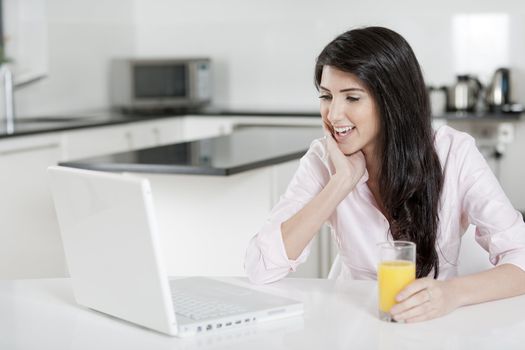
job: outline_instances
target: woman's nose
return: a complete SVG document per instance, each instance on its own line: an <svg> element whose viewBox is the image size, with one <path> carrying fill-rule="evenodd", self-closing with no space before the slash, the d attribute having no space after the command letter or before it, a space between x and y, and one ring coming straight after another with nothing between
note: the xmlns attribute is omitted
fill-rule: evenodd
<svg viewBox="0 0 525 350"><path fill-rule="evenodd" d="M328 121L334 125L339 121L344 120L345 118L345 112L343 107L341 103L337 103L336 101L332 101L332 103L330 104L327 116Z"/></svg>

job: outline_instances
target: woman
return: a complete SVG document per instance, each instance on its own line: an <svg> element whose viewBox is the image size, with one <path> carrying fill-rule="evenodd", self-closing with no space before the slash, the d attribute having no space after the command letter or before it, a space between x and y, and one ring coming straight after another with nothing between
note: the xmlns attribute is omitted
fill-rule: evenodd
<svg viewBox="0 0 525 350"><path fill-rule="evenodd" d="M315 70L315 82L320 94L320 107L325 137L312 143L285 193L258 234L252 239L247 251L245 267L249 277L254 283L266 283L279 280L307 259L309 244L324 222L328 222L332 229L343 265L342 278L375 279L378 258L376 244L386 240L408 240L417 243L417 279L397 295L398 303L390 310L396 320L410 322L425 320L441 316L461 306L525 294L525 225L522 217L512 206L469 135L445 126L434 132L431 126L430 108L423 77L417 60L408 43L398 34L386 28L371 27L343 33L326 46L317 59ZM457 265L461 237L470 223L476 225L476 240L489 254L490 261L496 266L490 270L467 276L457 277Z"/></svg>

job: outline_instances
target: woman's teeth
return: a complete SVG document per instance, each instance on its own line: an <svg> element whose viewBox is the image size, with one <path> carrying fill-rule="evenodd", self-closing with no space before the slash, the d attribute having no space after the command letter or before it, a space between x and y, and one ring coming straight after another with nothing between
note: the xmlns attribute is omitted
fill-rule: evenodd
<svg viewBox="0 0 525 350"><path fill-rule="evenodd" d="M347 126L349 127L335 128L334 127L335 132L340 135L346 135L349 131L353 129L355 127Z"/></svg>

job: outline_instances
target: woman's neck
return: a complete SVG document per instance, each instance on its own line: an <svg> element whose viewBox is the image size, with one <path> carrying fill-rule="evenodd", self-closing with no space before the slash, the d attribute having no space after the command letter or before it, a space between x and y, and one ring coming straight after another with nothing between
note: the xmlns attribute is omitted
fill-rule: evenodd
<svg viewBox="0 0 525 350"><path fill-rule="evenodd" d="M380 165L378 157L371 155L373 154L367 153L369 154L365 154L366 167L368 174L368 183L376 184L377 185L378 184L379 176L379 171Z"/></svg>

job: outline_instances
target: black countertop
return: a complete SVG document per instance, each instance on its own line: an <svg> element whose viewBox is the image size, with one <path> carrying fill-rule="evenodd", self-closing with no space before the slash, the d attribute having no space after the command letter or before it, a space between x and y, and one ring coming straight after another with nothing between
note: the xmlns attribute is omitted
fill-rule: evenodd
<svg viewBox="0 0 525 350"><path fill-rule="evenodd" d="M501 112L497 113L485 112L446 112L448 113L432 117L435 119L441 119L449 121L459 121L463 120L474 121L517 121L521 119L522 113L505 113Z"/></svg>
<svg viewBox="0 0 525 350"><path fill-rule="evenodd" d="M60 163L60 165L78 168L104 171L179 174L217 175L221 176L230 175L266 166L280 163L300 158L307 150L311 142L323 135L321 127L247 127L236 129L229 135L189 142L132 151Z"/></svg>
<svg viewBox="0 0 525 350"><path fill-rule="evenodd" d="M258 117L264 116L269 117L320 117L319 113L310 111L300 112L256 111L231 111L215 109L208 109L204 110L169 110L153 113L129 114L111 110L83 114L72 116L64 115L35 117L29 118L19 118L15 120L14 133L8 133L2 120L0 118L0 139L14 137L62 131L113 125L167 118L182 117L187 115L198 116L235 116Z"/></svg>
<svg viewBox="0 0 525 350"><path fill-rule="evenodd" d="M64 116L44 116L29 118L18 118L15 123L14 128L14 133L7 133L2 120L0 120L0 139L22 136L96 127L152 120L165 118L182 117L187 115L198 116L220 116L271 117L305 117L320 118L318 111L300 111L296 112L284 111L269 111L229 110L209 108L204 110L187 110L181 111L173 110L169 110L153 113L131 114L118 112L109 110L83 114L74 116L62 115ZM449 113L444 115L433 117L436 119L452 120L509 121L516 121L520 120L522 114L516 113L491 114L487 113Z"/></svg>
<svg viewBox="0 0 525 350"><path fill-rule="evenodd" d="M7 138L31 135L48 133L94 127L105 126L151 120L155 119L172 117L174 116L163 116L161 115L153 117L123 115L118 113L106 113L89 115L91 114L72 116L46 116L30 118L20 118L15 121L13 133L7 133L5 125L0 125L0 139Z"/></svg>

